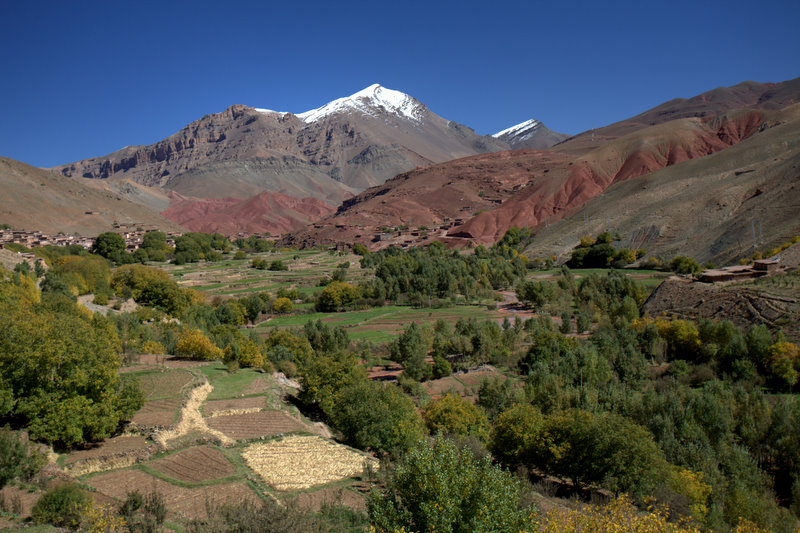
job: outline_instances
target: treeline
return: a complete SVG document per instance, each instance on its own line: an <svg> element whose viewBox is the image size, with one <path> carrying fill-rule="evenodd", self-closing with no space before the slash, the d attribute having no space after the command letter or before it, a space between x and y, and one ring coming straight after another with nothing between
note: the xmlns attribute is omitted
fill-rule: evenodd
<svg viewBox="0 0 800 533"><path fill-rule="evenodd" d="M454 250L448 250L442 243L436 242L425 248L412 248L406 251L393 247L373 253L365 252L361 262L362 268L375 268L375 279L360 283L361 294L366 298L418 305L435 305L443 301L458 302L471 302L494 297L494 290L511 287L526 274L527 261L515 251L512 255L508 241L489 249L480 246L471 254L464 254Z"/></svg>

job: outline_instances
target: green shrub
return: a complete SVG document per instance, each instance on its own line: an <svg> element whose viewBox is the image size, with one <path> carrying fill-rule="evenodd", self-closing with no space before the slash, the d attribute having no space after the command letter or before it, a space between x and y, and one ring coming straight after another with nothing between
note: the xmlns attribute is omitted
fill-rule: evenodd
<svg viewBox="0 0 800 533"><path fill-rule="evenodd" d="M37 523L49 523L58 527L66 527L72 529L77 529L86 513L92 506L92 498L84 492L75 484L66 484L49 489L37 502L31 511L31 518Z"/></svg>

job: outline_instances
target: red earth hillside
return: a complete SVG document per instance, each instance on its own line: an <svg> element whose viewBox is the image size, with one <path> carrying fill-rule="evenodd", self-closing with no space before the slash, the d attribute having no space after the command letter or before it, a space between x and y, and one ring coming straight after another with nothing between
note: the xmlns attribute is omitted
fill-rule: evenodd
<svg viewBox="0 0 800 533"><path fill-rule="evenodd" d="M302 228L316 220L334 212L334 208L317 199L311 198L299 199L279 193L265 192L246 199L232 198L202 199L185 197L170 191L171 206L160 214L164 217L193 231L218 232L228 235L239 233L265 233L280 234Z"/></svg>
<svg viewBox="0 0 800 533"><path fill-rule="evenodd" d="M743 110L708 119L691 118L677 120L644 129L605 144L548 173L547 179L537 180L495 210L481 213L450 232L450 236L472 239L484 243L495 242L511 226L532 227L557 221L599 194L613 184L641 176L662 168L717 152L750 136L760 128L764 121L764 112L751 110Z"/></svg>

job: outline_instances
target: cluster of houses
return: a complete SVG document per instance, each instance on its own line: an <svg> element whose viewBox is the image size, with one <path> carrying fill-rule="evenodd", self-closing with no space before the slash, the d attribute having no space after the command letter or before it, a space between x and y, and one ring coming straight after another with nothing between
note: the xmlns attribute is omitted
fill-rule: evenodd
<svg viewBox="0 0 800 533"><path fill-rule="evenodd" d="M700 282L707 282L711 283L733 281L758 278L773 275L780 272L780 258L771 258L767 259L757 260L752 264L746 265L738 265L707 270L703 271L700 277Z"/></svg>
<svg viewBox="0 0 800 533"><path fill-rule="evenodd" d="M52 235L37 231L14 230L6 229L0 229L0 245L12 243L19 244L29 248L48 245L65 246L77 244L89 249L94 243L94 238L62 234Z"/></svg>
<svg viewBox="0 0 800 533"><path fill-rule="evenodd" d="M69 235L61 233L53 235L38 231L0 229L0 248L7 244L19 244L29 248L52 245L59 246L79 245L86 249L92 249L96 238L76 235ZM148 231L137 226L135 229L121 226L115 226L116 231L125 239L127 251L131 252L136 250L142 245L144 236ZM167 232L167 245L175 246L175 239L183 233Z"/></svg>
<svg viewBox="0 0 800 533"><path fill-rule="evenodd" d="M433 225L429 227L422 227L415 229L394 229L390 231L383 231L373 234L372 243L383 243L387 245L398 245L404 248L412 245L419 244L430 239L432 237L444 238L451 229L464 223L464 219L459 218L451 220L445 217L441 223Z"/></svg>

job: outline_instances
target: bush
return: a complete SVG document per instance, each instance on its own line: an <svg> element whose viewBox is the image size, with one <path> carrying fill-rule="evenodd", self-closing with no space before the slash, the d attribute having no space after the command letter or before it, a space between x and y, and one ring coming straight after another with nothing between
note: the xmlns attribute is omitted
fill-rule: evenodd
<svg viewBox="0 0 800 533"><path fill-rule="evenodd" d="M95 294L93 299L93 303L97 305L108 305L109 299L107 294L105 293L98 293L96 294Z"/></svg>
<svg viewBox="0 0 800 533"><path fill-rule="evenodd" d="M278 313L288 313L292 311L294 307L292 302L289 298L281 297L272 302L271 308L273 312Z"/></svg>
<svg viewBox="0 0 800 533"><path fill-rule="evenodd" d="M293 378L297 376L297 369L296 365L292 362L288 360L284 360L277 363L277 370L282 373L288 378Z"/></svg>
<svg viewBox="0 0 800 533"><path fill-rule="evenodd" d="M268 269L268 270L273 271L288 271L289 269L288 267L283 261L279 260L274 260L269 264Z"/></svg>
<svg viewBox="0 0 800 533"><path fill-rule="evenodd" d="M702 270L696 260L685 256L680 255L673 258L670 263L670 269L676 273L687 274L694 274L698 273Z"/></svg>
<svg viewBox="0 0 800 533"><path fill-rule="evenodd" d="M519 501L520 486L511 474L493 465L489 458L475 459L470 451L457 449L456 445L447 439L439 438L432 447L427 441L419 441L400 462L385 490L372 492L368 500L368 511L371 525L377 532L420 531L464 532L481 531L504 532L533 531L534 508L520 508Z"/></svg>
<svg viewBox="0 0 800 533"><path fill-rule="evenodd" d="M37 523L49 523L58 527L66 527L72 529L77 529L86 513L92 506L92 498L76 485L71 483L51 488L37 502L31 511L31 518Z"/></svg>
<svg viewBox="0 0 800 533"><path fill-rule="evenodd" d="M474 436L485 442L489 433L489 424L487 418L479 408L457 395L448 394L429 403L424 411L424 418L429 430L432 434L442 433L446 435L469 436Z"/></svg>

